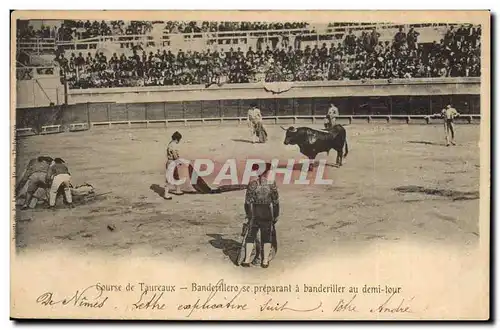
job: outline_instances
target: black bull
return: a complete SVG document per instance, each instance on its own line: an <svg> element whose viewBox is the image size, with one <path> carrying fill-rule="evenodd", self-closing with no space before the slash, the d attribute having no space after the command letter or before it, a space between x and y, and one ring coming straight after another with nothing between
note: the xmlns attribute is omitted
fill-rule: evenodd
<svg viewBox="0 0 500 330"><path fill-rule="evenodd" d="M336 165L341 166L343 157L345 158L348 154L348 147L345 128L341 125L338 124L327 131L325 130L319 130L306 127L300 127L296 128L292 126L287 129L280 127L287 132L286 133L284 144L287 145L298 145L301 153L309 158L309 159L314 160L317 155L322 152L327 152L327 156L332 148L337 151ZM345 153L343 154L344 144L345 146Z"/></svg>

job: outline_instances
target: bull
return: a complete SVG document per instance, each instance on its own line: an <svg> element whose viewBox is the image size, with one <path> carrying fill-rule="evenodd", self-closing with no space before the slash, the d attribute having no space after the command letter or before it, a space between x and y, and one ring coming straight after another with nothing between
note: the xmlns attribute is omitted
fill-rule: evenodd
<svg viewBox="0 0 500 330"><path fill-rule="evenodd" d="M327 152L327 157L331 149L333 149L337 151L336 165L342 166L342 161L348 154L348 147L345 128L341 125L337 124L328 130L319 130L307 127L300 127L296 128L292 126L288 128L280 127L287 132L286 133L284 144L287 145L298 145L301 153L313 161L317 155L322 152ZM345 145L345 152L343 155L343 149Z"/></svg>

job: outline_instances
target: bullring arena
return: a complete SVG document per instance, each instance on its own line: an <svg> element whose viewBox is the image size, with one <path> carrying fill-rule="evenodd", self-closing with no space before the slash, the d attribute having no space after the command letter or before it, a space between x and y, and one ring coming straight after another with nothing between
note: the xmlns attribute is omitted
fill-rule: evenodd
<svg viewBox="0 0 500 330"><path fill-rule="evenodd" d="M233 81L204 84L133 86L137 82L127 81L128 85L100 87L89 78L95 73L73 66L65 77L71 84L65 84L58 72L34 67L18 67L16 123L16 172L22 172L31 159L41 155L63 158L68 163L74 185L91 184L97 192L94 199L75 203L75 209L66 208L60 200L56 210L48 210L41 203L35 208L15 211L15 250L20 254L36 251L65 250L80 254L95 252L124 257L133 255L181 258L188 261L208 260L221 269L233 267L240 247L242 225L245 219L243 190L212 194L188 193L168 201L160 197L165 178L165 149L176 129L182 133L181 156L187 159L207 158L220 162L233 158L239 160L256 157L267 160L304 158L297 147L283 145L285 134L280 125L321 129L328 106L333 102L340 110L339 124L345 125L350 152L341 167L334 167L335 153L330 153L325 170L332 185L279 185L281 212L277 226L279 251L271 267L282 270L312 256L323 256L328 246L343 251L362 251L382 242L397 244L419 242L473 247L479 243L479 189L480 79L478 71L440 73L436 70L426 76L408 77L409 71L393 78L329 79L309 81ZM197 38L171 38L165 34L160 41L143 34L129 37L91 36L87 41L50 39L18 42L18 54L29 52L31 61L47 56L53 61L55 48L67 57L80 51L110 58L110 54L97 54L98 46L130 53L129 44L138 43L150 47L171 47L170 40L186 42L184 49L189 49L188 41ZM270 140L263 144L251 144L245 116L249 106L254 101L261 110ZM456 146L446 147L442 119L429 118L450 103L462 114L456 125ZM422 43L429 47L447 33L448 25L420 24ZM234 37L214 32L214 40L226 46L225 39L246 39L242 52L253 42L263 43L249 31ZM399 27L393 24L379 27L381 41L392 40ZM340 27L328 37L346 36L349 27ZM356 26L356 36L373 28ZM301 42L312 45L321 39L309 37ZM281 32L266 31L266 41ZM478 40L481 32L473 28L471 36ZM321 152L316 159L326 159L326 154Z"/></svg>
<svg viewBox="0 0 500 330"><path fill-rule="evenodd" d="M244 141L249 139L244 125L229 127L195 127L165 129L102 130L29 137L18 141L18 168L22 168L42 150L44 154L62 156L68 163L75 183L91 182L99 193L111 192L87 204L79 205L72 210L62 207L54 212L43 208L17 212L16 243L19 253L35 250L68 249L80 253L96 250L108 254L124 256L140 252L150 255L180 255L188 259L207 259L214 263L229 266L237 254L244 215L244 190L212 195L186 194L165 202L151 187L156 184L162 186L164 181L164 149L172 132L176 129L184 134L183 157L192 159L210 152L215 159L245 158L248 153L260 154L264 158L297 158L298 148L283 146L284 132L277 126L268 126L269 140L267 144L252 144ZM442 125L418 125L355 124L346 126L351 150L342 168L325 167L334 182L331 186L312 185L308 186L284 185L279 187L282 211L278 224L280 250L274 268L298 262L301 257L320 254L323 246L338 246L342 249L365 249L379 240L437 242L462 245L473 245L478 243L479 181L479 131L477 125L458 125L458 146L451 148L444 147ZM335 161L330 154L329 164Z"/></svg>

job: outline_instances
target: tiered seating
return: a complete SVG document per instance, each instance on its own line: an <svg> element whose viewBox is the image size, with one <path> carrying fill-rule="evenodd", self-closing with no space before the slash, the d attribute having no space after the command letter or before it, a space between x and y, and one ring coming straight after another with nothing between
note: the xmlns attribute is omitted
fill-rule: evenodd
<svg viewBox="0 0 500 330"><path fill-rule="evenodd" d="M69 58L59 56L58 61L68 72L68 79L71 88L117 87L134 86L181 85L221 83L245 83L263 80L269 82L282 81L352 80L427 77L443 77L480 76L480 28L462 27L458 29L450 28L439 42L423 45L418 43L419 32L412 28L407 33L400 29L391 41L379 41L380 34L374 29L362 32L358 37L351 32L338 44L308 46L302 48L300 42L284 47L277 46L273 49L268 46L264 49L248 49L245 53L239 48L230 47L222 51L211 51L209 47L204 51L179 50L176 54L166 49L151 52L133 50L131 56L113 54L107 57L104 53L71 54Z"/></svg>
<svg viewBox="0 0 500 330"><path fill-rule="evenodd" d="M419 32L426 31L421 25L397 29L395 25L354 24L346 26L339 23L327 25L323 31L306 23L220 22L180 22L64 21L55 36L59 40L73 40L60 42L56 61L64 72L71 88L91 88L235 83L289 81L390 79L395 78L480 76L480 28L473 26L451 27L437 35Z"/></svg>

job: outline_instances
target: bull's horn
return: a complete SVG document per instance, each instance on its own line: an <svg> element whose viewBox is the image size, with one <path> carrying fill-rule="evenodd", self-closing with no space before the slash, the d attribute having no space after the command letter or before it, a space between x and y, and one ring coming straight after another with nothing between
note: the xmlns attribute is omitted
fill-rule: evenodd
<svg viewBox="0 0 500 330"><path fill-rule="evenodd" d="M286 131L287 129L280 125L281 128Z"/></svg>

